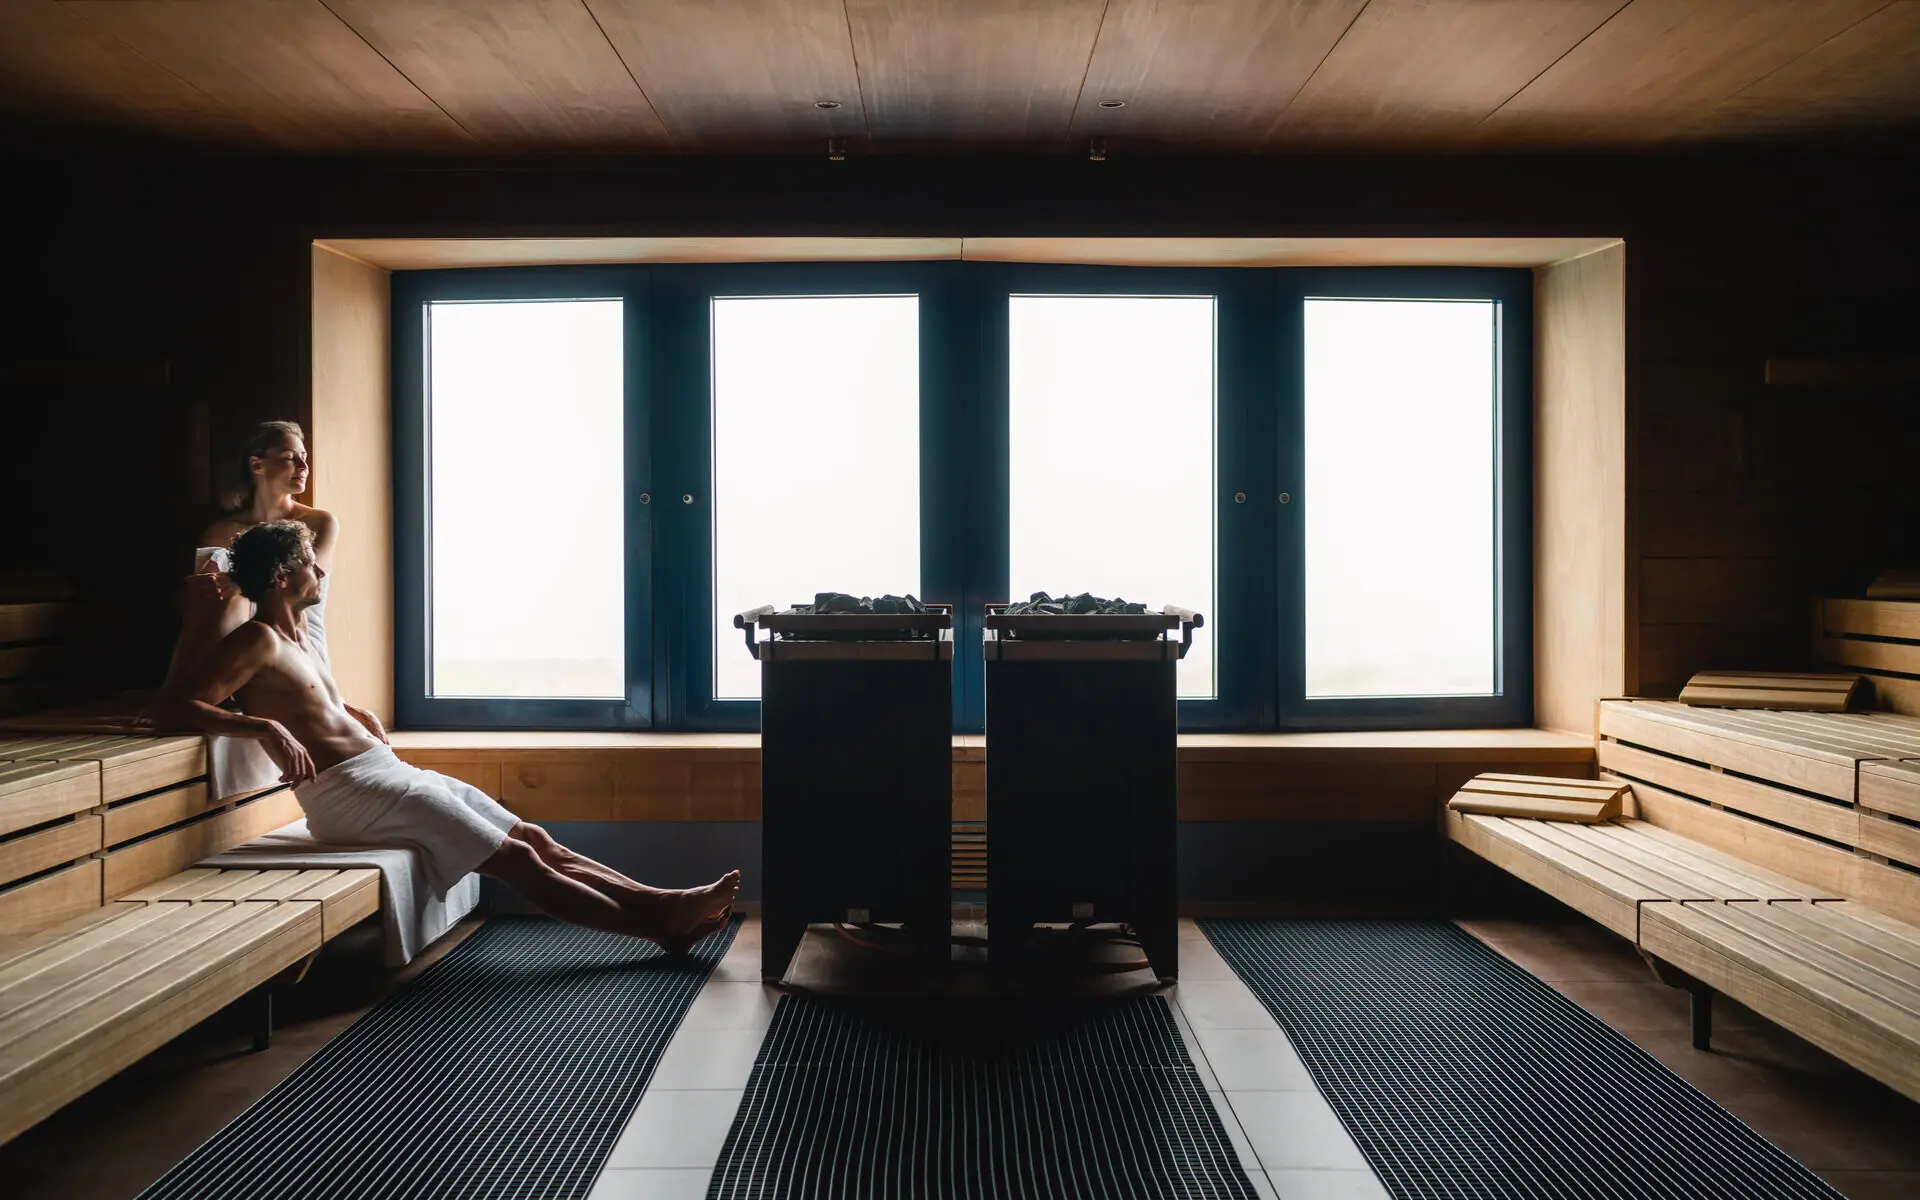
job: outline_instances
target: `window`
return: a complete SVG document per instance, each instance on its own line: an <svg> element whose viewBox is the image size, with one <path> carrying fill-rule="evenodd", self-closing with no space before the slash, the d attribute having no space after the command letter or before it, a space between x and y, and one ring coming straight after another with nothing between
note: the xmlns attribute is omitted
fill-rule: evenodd
<svg viewBox="0 0 1920 1200"><path fill-rule="evenodd" d="M1017 295L1009 297L1009 598L1022 599L1037 591L1084 591L1146 603L1153 611L1171 603L1214 617L1215 298L1209 296ZM1198 699L1216 696L1212 628L1202 627L1178 671L1180 697Z"/></svg>
<svg viewBox="0 0 1920 1200"><path fill-rule="evenodd" d="M920 592L919 397L918 297L908 296L719 297L712 300L713 540L714 699L758 699L760 670L732 629L733 615L756 606L810 603L818 589L865 595Z"/></svg>
<svg viewBox="0 0 1920 1200"><path fill-rule="evenodd" d="M1404 728L1530 723L1530 272L1493 270L1178 270L947 262L705 265L409 272L393 276L396 482L396 685L400 724L417 728L757 729L759 672L731 618L749 607L809 602L816 591L905 592L955 607L955 732L978 732L984 719L983 605L1063 589L1194 608L1207 618L1177 673L1183 729Z"/></svg>
<svg viewBox="0 0 1920 1200"><path fill-rule="evenodd" d="M622 301L618 299L435 303L428 306L429 456L431 535L431 666L427 694L437 697L624 697L623 440Z"/></svg>
<svg viewBox="0 0 1920 1200"><path fill-rule="evenodd" d="M1306 523L1306 696L1321 697L1489 695L1496 691L1494 521L1496 424L1493 302L1308 298L1305 303L1304 519Z"/></svg>

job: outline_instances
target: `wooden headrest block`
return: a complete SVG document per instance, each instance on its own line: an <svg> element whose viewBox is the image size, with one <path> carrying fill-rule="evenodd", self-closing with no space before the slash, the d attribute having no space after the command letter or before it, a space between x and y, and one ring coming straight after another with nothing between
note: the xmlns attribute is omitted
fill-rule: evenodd
<svg viewBox="0 0 1920 1200"><path fill-rule="evenodd" d="M1618 782L1502 774L1483 774L1470 779L1448 802L1449 809L1467 813L1588 823L1604 822L1620 816L1628 786Z"/></svg>
<svg viewBox="0 0 1920 1200"><path fill-rule="evenodd" d="M1862 675L1752 672L1702 672L1692 677L1678 697L1683 704L1716 707L1841 712L1855 705L1865 691L1866 681Z"/></svg>
<svg viewBox="0 0 1920 1200"><path fill-rule="evenodd" d="M1920 568L1890 568L1880 574L1866 589L1866 598L1888 600L1911 600L1920 599Z"/></svg>

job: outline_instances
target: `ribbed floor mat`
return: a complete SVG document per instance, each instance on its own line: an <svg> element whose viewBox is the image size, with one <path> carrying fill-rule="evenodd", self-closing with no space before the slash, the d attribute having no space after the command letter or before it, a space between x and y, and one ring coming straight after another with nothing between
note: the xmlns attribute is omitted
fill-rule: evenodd
<svg viewBox="0 0 1920 1200"><path fill-rule="evenodd" d="M534 918L492 919L445 957L334 1038L321 1051L143 1193L143 1200L188 1200L513 1198L564 1200L586 1196L672 1034L734 935L738 922L705 940L689 959L669 959L648 943Z"/></svg>
<svg viewBox="0 0 1920 1200"><path fill-rule="evenodd" d="M788 995L780 1003L710 1185L709 1200L1163 1200L1254 1200L1256 1192L1238 1162L1162 997L1069 1001L977 997L843 1001Z"/></svg>
<svg viewBox="0 0 1920 1200"><path fill-rule="evenodd" d="M1399 1200L1624 1200L1838 1199L1839 1193L1598 1019L1460 929L1442 922L1207 920L1199 924L1235 971L1289 1034L1322 1091L1377 1171Z"/></svg>

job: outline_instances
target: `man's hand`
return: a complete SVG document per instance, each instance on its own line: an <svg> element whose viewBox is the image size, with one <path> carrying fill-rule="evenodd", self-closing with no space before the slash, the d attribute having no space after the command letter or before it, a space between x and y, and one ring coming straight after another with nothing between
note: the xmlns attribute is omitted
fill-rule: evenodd
<svg viewBox="0 0 1920 1200"><path fill-rule="evenodd" d="M284 781L295 786L313 779L316 773L310 756L302 744L278 721L262 718L267 728L263 737L269 756L282 767Z"/></svg>
<svg viewBox="0 0 1920 1200"><path fill-rule="evenodd" d="M345 709L378 740L384 744L391 744L379 718L371 712L346 703Z"/></svg>

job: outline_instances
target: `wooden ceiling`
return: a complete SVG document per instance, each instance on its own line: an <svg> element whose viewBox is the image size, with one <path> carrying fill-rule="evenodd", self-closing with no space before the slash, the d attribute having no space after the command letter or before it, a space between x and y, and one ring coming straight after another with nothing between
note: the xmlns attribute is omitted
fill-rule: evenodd
<svg viewBox="0 0 1920 1200"><path fill-rule="evenodd" d="M987 149L1077 153L1102 136L1115 154L1139 150L1456 150L1650 148L1787 140L1822 146L1862 137L1886 143L1920 129L1920 0L0 0L0 121L34 138L272 153L481 155L823 152L829 137L845 138L847 153Z"/></svg>

